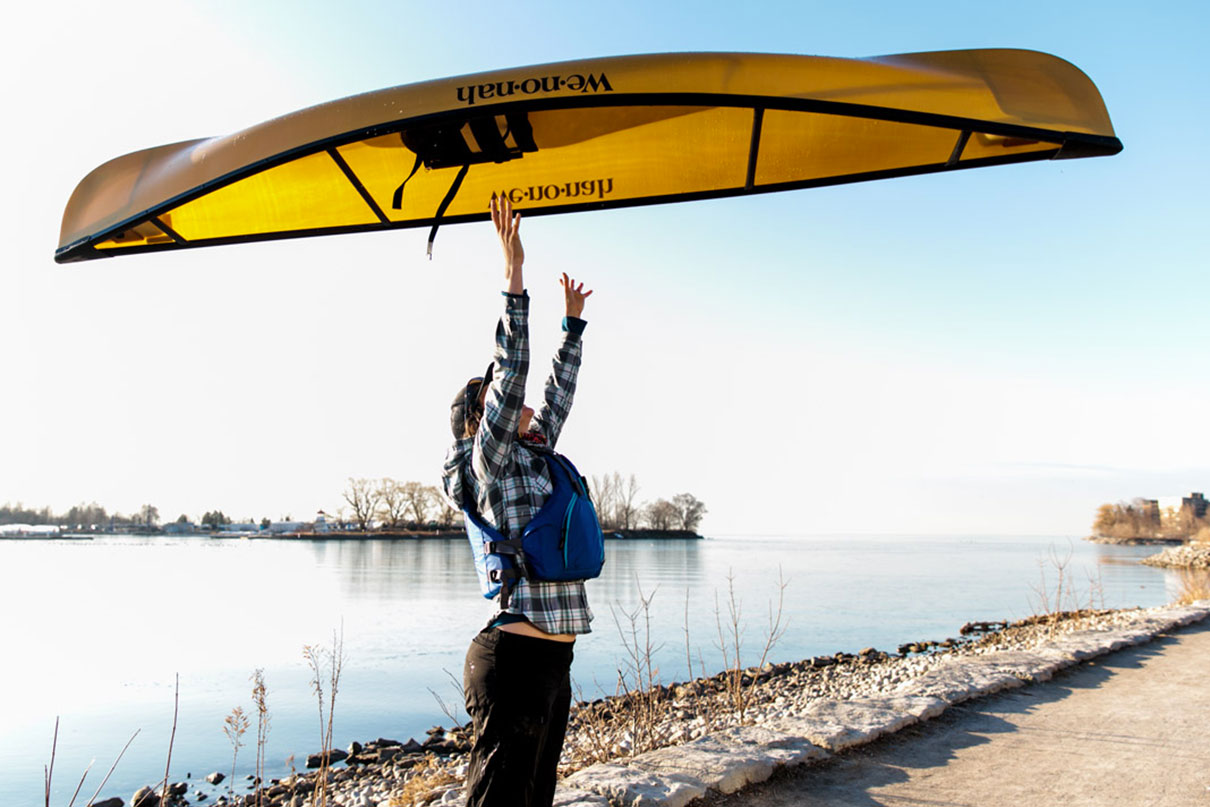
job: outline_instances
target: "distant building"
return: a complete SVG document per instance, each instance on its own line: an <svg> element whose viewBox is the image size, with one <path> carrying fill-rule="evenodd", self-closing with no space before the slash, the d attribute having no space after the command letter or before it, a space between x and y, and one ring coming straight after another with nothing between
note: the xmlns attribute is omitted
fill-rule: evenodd
<svg viewBox="0 0 1210 807"><path fill-rule="evenodd" d="M255 535L261 531L259 525L251 522L244 523L230 523L222 526L219 531L214 534L215 537L246 537Z"/></svg>
<svg viewBox="0 0 1210 807"><path fill-rule="evenodd" d="M173 522L163 525L162 529L165 534L194 534L197 530L196 525L190 522Z"/></svg>
<svg viewBox="0 0 1210 807"><path fill-rule="evenodd" d="M1186 519L1197 518L1205 518L1210 507L1210 503L1201 492L1193 492L1187 496L1175 496L1161 497L1156 500L1143 500L1156 505L1163 525L1170 525L1175 528L1188 523Z"/></svg>
<svg viewBox="0 0 1210 807"><path fill-rule="evenodd" d="M297 533L304 531L309 526L307 522L297 521L278 521L272 523L263 531L272 534Z"/></svg>
<svg viewBox="0 0 1210 807"><path fill-rule="evenodd" d="M55 525L5 524L7 525L0 525L0 535L12 537L30 537L34 536L43 537L51 536L60 534L62 530L59 526Z"/></svg>
<svg viewBox="0 0 1210 807"><path fill-rule="evenodd" d="M1142 518L1151 523L1158 528L1161 524L1162 519L1161 512L1160 500L1155 500L1141 499L1139 502L1139 507Z"/></svg>

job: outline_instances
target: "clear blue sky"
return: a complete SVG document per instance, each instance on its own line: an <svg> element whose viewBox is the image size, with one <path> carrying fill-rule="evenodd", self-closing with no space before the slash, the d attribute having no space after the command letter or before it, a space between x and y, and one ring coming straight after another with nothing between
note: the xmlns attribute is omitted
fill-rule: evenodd
<svg viewBox="0 0 1210 807"><path fill-rule="evenodd" d="M7 112L2 218L7 252L0 275L0 354L5 370L0 500L62 508L89 499L126 512L153 502L167 519L220 507L235 517L307 517L317 508L336 509L347 476L385 476L434 482L447 443L446 408L454 387L485 364L497 305L498 252L485 225L445 227L429 264L418 231L210 249L63 267L51 263L62 208L78 180L102 161L139 148L236 130L290 110L368 90L481 70L603 55L691 50L784 52L852 57L952 48L1019 47L1051 52L1080 66L1099 86L1126 151L1112 158L1032 164L742 199L537 219L525 225L536 351L553 349L559 314L554 276L566 269L594 286L581 394L563 446L588 473L637 473L646 499L690 490L708 503L707 532L949 532L1082 534L1099 502L1210 488L1206 298L1207 70L1204 53L1210 15L1200 3L766 3L209 3L30 5L25 23L0 33Z"/></svg>

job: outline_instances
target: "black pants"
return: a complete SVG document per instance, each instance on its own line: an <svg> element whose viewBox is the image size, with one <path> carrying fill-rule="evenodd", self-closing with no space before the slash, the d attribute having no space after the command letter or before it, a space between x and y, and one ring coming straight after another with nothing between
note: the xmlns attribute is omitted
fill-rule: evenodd
<svg viewBox="0 0 1210 807"><path fill-rule="evenodd" d="M464 670L466 708L473 721L475 736L467 776L467 807L550 807L553 801L558 764L567 724L571 695L569 672L573 656L573 644L523 636L489 628L477 635L468 649Z"/></svg>

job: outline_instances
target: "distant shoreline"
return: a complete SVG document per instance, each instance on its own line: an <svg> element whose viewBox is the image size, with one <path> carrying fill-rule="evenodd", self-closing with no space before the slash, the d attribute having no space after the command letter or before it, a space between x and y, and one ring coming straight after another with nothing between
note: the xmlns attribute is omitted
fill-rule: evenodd
<svg viewBox="0 0 1210 807"><path fill-rule="evenodd" d="M1128 545L1180 545L1187 542L1187 538L1174 537L1170 538L1162 537L1143 537L1121 538L1099 535L1089 535L1084 540L1094 543L1103 544Z"/></svg>
<svg viewBox="0 0 1210 807"><path fill-rule="evenodd" d="M397 530L385 531L344 531L332 533L289 533L247 536L252 539L291 540L309 540L313 541L332 540L430 540L434 539L451 540L466 540L466 532L460 529L454 530L420 531ZM624 529L604 531L604 538L618 540L703 540L703 536L694 532L684 530Z"/></svg>
<svg viewBox="0 0 1210 807"><path fill-rule="evenodd" d="M0 543L7 541L86 541L101 537L123 535L151 537L303 541L386 540L466 540L466 532L460 530L396 530L374 531L339 531L324 533L304 533L224 534L203 532L185 533L141 532L69 533L0 536ZM683 530L624 529L604 531L605 538L613 540L704 540L704 536L692 531Z"/></svg>

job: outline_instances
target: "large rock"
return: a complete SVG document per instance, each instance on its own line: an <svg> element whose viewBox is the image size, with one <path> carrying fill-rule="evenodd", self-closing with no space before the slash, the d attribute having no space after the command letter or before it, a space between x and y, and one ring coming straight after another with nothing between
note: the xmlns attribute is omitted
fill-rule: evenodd
<svg viewBox="0 0 1210 807"><path fill-rule="evenodd" d="M565 786L573 789L590 791L605 797L610 804L626 807L682 807L706 794L707 786L696 778L674 773L663 775L652 774L639 768L615 763L598 763L575 773L563 780Z"/></svg>
<svg viewBox="0 0 1210 807"><path fill-rule="evenodd" d="M306 762L307 769L320 768L324 761L323 753L316 753L308 756ZM340 749L330 749L328 756L330 765L341 761L347 758L348 754L344 751Z"/></svg>
<svg viewBox="0 0 1210 807"><path fill-rule="evenodd" d="M799 715L777 718L766 722L766 727L794 736L803 738L816 745L833 752L868 743L884 735L940 713L945 705L934 698L920 697L889 696L841 701L822 699L815 701L801 711Z"/></svg>
<svg viewBox="0 0 1210 807"><path fill-rule="evenodd" d="M582 790L560 786L555 791L552 807L610 807L609 802L603 797L597 794Z"/></svg>
<svg viewBox="0 0 1210 807"><path fill-rule="evenodd" d="M982 659L967 657L956 657L945 660L934 669L901 685L895 690L897 694L937 698L949 704L957 704L972 698L1022 686L1025 681L1015 673Z"/></svg>
<svg viewBox="0 0 1210 807"><path fill-rule="evenodd" d="M131 798L131 807L157 807L160 801L159 796L150 786L144 786L136 791Z"/></svg>
<svg viewBox="0 0 1210 807"><path fill-rule="evenodd" d="M682 745L660 749L639 755L629 762L631 766L659 775L674 775L698 781L707 788L729 794L747 785L767 780L776 767L797 765L827 756L827 752L804 739L760 727L736 727L705 736Z"/></svg>
<svg viewBox="0 0 1210 807"><path fill-rule="evenodd" d="M117 797L112 797L101 801L99 801L90 803L90 807L124 807L124 803L122 799Z"/></svg>
<svg viewBox="0 0 1210 807"><path fill-rule="evenodd" d="M225 774L216 771L209 774L205 777L205 781L213 785L219 784L226 779Z"/></svg>

